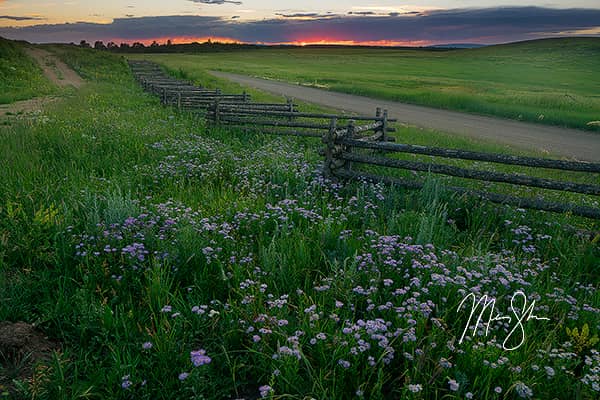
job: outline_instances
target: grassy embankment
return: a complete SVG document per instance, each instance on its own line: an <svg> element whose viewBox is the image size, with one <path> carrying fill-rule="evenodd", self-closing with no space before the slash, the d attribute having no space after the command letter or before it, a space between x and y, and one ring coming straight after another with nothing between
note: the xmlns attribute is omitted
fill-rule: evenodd
<svg viewBox="0 0 600 400"><path fill-rule="evenodd" d="M596 38L545 40L482 48L450 51L424 50L314 48L272 49L225 53L210 53L194 55L155 55L147 57L174 68L182 66L189 69L213 69L293 82L343 92L455 110L586 129L599 130L599 126L588 126L588 122L600 120L600 80L597 72L600 68L600 39Z"/></svg>
<svg viewBox="0 0 600 400"><path fill-rule="evenodd" d="M28 56L24 52L20 44L0 38L0 104L12 103L12 102L55 93L57 89L54 85L43 76L41 68Z"/></svg>
<svg viewBox="0 0 600 400"><path fill-rule="evenodd" d="M318 142L206 129L201 120L165 108L135 85L123 61L106 53L64 48L60 50L63 59L90 81L82 90L36 120L22 121L0 132L0 157L8 166L0 184L0 320L33 322L62 347L45 366L36 369L33 381L20 380L19 362L1 362L0 383L18 398L186 399L257 398L261 393L276 398L463 398L472 392L474 398L495 399L533 396L537 398L592 399L597 394L600 362L595 341L567 333L566 328L589 326L592 338L600 330L600 302L597 270L600 253L597 245L565 228L568 223L583 223L566 216L521 211L454 197L432 179L425 190L414 192L363 184L335 185L316 175ZM527 322L525 344L512 352L496 347L507 336L506 327L493 323L489 334L457 343L468 318L455 310L467 292L487 293L498 298L499 311L508 313L510 296L519 289L537 302L536 314L551 320ZM506 344L518 345L518 337Z"/></svg>

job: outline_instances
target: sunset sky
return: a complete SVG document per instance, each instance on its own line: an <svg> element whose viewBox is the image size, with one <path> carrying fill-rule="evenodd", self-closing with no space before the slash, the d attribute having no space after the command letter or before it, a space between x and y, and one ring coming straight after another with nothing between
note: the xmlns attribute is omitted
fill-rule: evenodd
<svg viewBox="0 0 600 400"><path fill-rule="evenodd" d="M0 0L0 36L37 42L78 42L82 39L92 42L96 40L122 42L164 40L170 39L176 42L202 41L206 39L255 43L355 43L393 45L423 45L445 43L497 43L546 37L579 35L600 36L600 0L501 0L464 0L460 1L436 0L402 2L391 0L354 0L344 1L322 0L296 1L254 0L130 0L126 1L108 0L99 1L83 0Z"/></svg>

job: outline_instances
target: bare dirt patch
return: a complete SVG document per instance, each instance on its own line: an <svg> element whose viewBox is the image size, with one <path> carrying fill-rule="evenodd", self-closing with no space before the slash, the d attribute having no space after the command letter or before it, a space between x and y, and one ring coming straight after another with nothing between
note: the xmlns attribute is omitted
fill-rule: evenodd
<svg viewBox="0 0 600 400"><path fill-rule="evenodd" d="M48 51L37 48L26 48L25 50L27 54L36 60L42 69L45 76L59 87L72 86L76 88L81 87L84 83L83 79L73 70L69 67L57 57Z"/></svg>
<svg viewBox="0 0 600 400"><path fill-rule="evenodd" d="M13 380L23 380L31 378L33 374L33 368L36 363L45 361L49 359L53 350L57 349L57 345L50 340L31 325L23 322L12 323L3 320L0 324L0 398L3 392L11 393L14 389L12 385Z"/></svg>
<svg viewBox="0 0 600 400"><path fill-rule="evenodd" d="M53 102L57 101L60 97L50 96L45 96L43 97L39 97L28 100L20 101L8 104L0 104L0 123L5 119L13 117L18 119L34 117L42 113L42 110L44 106Z"/></svg>

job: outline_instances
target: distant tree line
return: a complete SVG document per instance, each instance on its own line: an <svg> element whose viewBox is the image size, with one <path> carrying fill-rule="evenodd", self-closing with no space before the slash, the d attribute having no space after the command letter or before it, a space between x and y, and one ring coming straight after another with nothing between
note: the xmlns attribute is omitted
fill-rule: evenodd
<svg viewBox="0 0 600 400"><path fill-rule="evenodd" d="M131 44L125 42L118 44L112 41L105 44L102 40L94 42L93 46L85 40L81 40L79 46L85 48L93 48L97 50L109 51L119 53L178 53L201 52L207 52L254 49L264 47L259 45L236 43L226 43L214 42L210 40L206 42L202 43L195 42L186 44L173 44L171 40L167 40L164 44L159 44L156 40L147 46L140 42L135 42Z"/></svg>
<svg viewBox="0 0 600 400"><path fill-rule="evenodd" d="M182 53L205 52L213 52L237 50L259 49L264 48L283 48L300 47L296 45L264 45L237 43L224 43L209 40L203 43L196 42L183 44L173 44L171 40L167 40L163 45L154 40L150 45L146 45L140 42L118 44L112 41L105 44L101 41L94 42L93 46L85 40L81 40L79 46L86 48L93 48L97 50L109 51L119 53ZM392 47L386 46L347 45L325 44L315 44L301 47L320 48L367 48L372 49L376 48L381 49L412 49L419 48L437 52L449 51L461 47L441 46L416 47L402 46L396 46Z"/></svg>

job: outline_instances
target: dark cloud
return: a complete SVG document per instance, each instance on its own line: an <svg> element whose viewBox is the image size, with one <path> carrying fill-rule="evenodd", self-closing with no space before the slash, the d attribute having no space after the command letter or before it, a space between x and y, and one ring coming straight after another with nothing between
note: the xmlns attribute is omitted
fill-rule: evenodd
<svg viewBox="0 0 600 400"><path fill-rule="evenodd" d="M45 18L38 17L18 16L12 16L0 15L0 19L7 19L17 21L37 20L44 20Z"/></svg>
<svg viewBox="0 0 600 400"><path fill-rule="evenodd" d="M291 13L293 14L276 13L275 15L285 18L308 18L315 19L326 18L330 18L334 16L335 15L330 12L329 12L325 14L317 13Z"/></svg>
<svg viewBox="0 0 600 400"><path fill-rule="evenodd" d="M238 19L241 17L239 16L232 16L231 19Z"/></svg>
<svg viewBox="0 0 600 400"><path fill-rule="evenodd" d="M419 41L435 43L496 43L545 37L558 32L588 29L600 26L600 9L553 9L529 7L507 7L506 8L466 9L432 11L416 15L371 16L355 15L319 15L302 18L276 18L257 21L243 21L207 16L170 16L127 18L119 18L108 24L87 23L83 22L57 25L40 25L18 28L0 28L0 36L37 42L69 42L84 39L89 41L118 39L128 41L169 37L225 37L244 42L274 43L317 40L346 41Z"/></svg>
<svg viewBox="0 0 600 400"><path fill-rule="evenodd" d="M354 11L355 12L351 11L347 13L350 15L360 15L365 16L374 15L378 15L374 12L372 11L362 11L358 12Z"/></svg>
<svg viewBox="0 0 600 400"><path fill-rule="evenodd" d="M188 0L195 3L212 4L222 4L229 3L239 5L243 4L242 3L241 1L227 0Z"/></svg>

